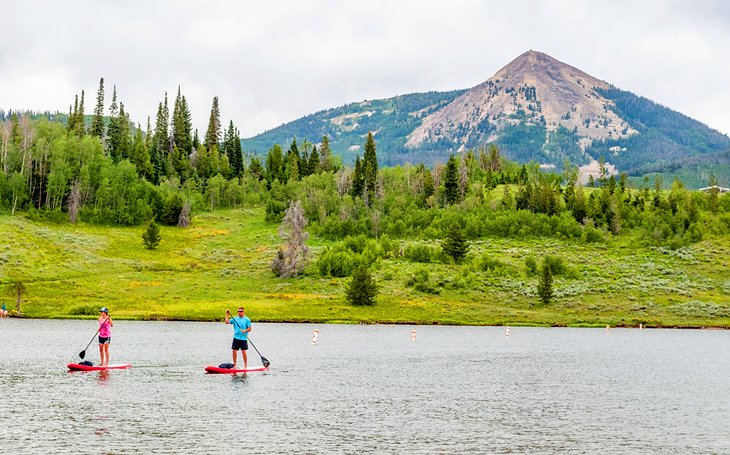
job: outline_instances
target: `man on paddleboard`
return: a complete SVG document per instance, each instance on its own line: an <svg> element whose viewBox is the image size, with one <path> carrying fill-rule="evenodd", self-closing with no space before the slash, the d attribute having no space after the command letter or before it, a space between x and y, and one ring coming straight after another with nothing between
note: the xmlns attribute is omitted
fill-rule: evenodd
<svg viewBox="0 0 730 455"><path fill-rule="evenodd" d="M236 369L237 357L237 351L241 349L244 365L244 369L247 368L247 353L248 345L247 336L251 329L251 322L249 318L245 316L243 307L238 307L238 314L236 317L232 317L229 310L226 310L225 323L233 325L234 332L232 346L232 351L233 369Z"/></svg>
<svg viewBox="0 0 730 455"><path fill-rule="evenodd" d="M99 346L101 362L101 366L108 366L109 362L109 347L111 339L111 327L113 326L113 322L108 313L108 310L105 306L100 309L99 325L100 324L98 335Z"/></svg>

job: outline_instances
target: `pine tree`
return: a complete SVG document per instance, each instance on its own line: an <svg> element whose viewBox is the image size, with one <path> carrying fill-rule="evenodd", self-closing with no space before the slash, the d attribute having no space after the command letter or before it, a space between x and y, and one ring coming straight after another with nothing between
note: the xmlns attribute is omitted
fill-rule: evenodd
<svg viewBox="0 0 730 455"><path fill-rule="evenodd" d="M363 193L365 181L364 174L363 166L363 162L358 155L355 160L355 164L352 179L352 183L351 194L353 198L358 197L363 197Z"/></svg>
<svg viewBox="0 0 730 455"><path fill-rule="evenodd" d="M208 150L212 149L213 145L218 145L221 138L221 127L219 105L218 98L217 96L213 98L208 127L205 137L204 144Z"/></svg>
<svg viewBox="0 0 730 455"><path fill-rule="evenodd" d="M173 156L173 162L176 171L182 178L186 178L190 172L189 156L192 151L192 139L191 135L192 131L191 117L185 97L181 95L181 90L179 85L173 111L171 136Z"/></svg>
<svg viewBox="0 0 730 455"><path fill-rule="evenodd" d="M266 178L270 185L275 180L279 180L279 182L283 182L283 161L282 150L279 145L274 145L268 152L266 160Z"/></svg>
<svg viewBox="0 0 730 455"><path fill-rule="evenodd" d="M373 201L375 197L375 190L378 171L378 165L376 151L376 145L371 131L368 134L364 148L363 162L364 180L367 193L367 198L369 201Z"/></svg>
<svg viewBox="0 0 730 455"><path fill-rule="evenodd" d="M540 276L537 288L538 295L543 305L549 305L554 296L553 291L553 274L547 256L543 260L541 265Z"/></svg>
<svg viewBox="0 0 730 455"><path fill-rule="evenodd" d="M364 266L360 266L353 271L351 280L346 290L346 299L351 305L362 306L373 306L378 292L377 286L368 269Z"/></svg>
<svg viewBox="0 0 730 455"><path fill-rule="evenodd" d="M322 139L320 150L321 159L320 159L322 171L326 172L333 171L334 165L333 167L331 152L329 145L329 138L325 135Z"/></svg>
<svg viewBox="0 0 730 455"><path fill-rule="evenodd" d="M89 132L90 135L103 139L105 130L103 114L104 110L104 79L101 77L99 84L95 109Z"/></svg>
<svg viewBox="0 0 730 455"><path fill-rule="evenodd" d="M451 155L446 166L444 182L445 194L445 204L449 205L457 203L459 200L459 177L455 155Z"/></svg>
<svg viewBox="0 0 730 455"><path fill-rule="evenodd" d="M296 142L296 138L294 138L290 147L287 153L286 162L285 177L286 181L294 180L298 180L300 175L299 168L300 157L298 147Z"/></svg>
<svg viewBox="0 0 730 455"><path fill-rule="evenodd" d="M446 237L442 243L442 249L445 254L453 259L455 263L460 263L467 253L469 248L468 242L459 224L455 222L450 229Z"/></svg>
<svg viewBox="0 0 730 455"><path fill-rule="evenodd" d="M144 245L147 249L152 250L157 248L161 240L160 230L158 225L156 224L154 220L150 220L145 231L142 236Z"/></svg>
<svg viewBox="0 0 730 455"><path fill-rule="evenodd" d="M321 171L320 160L320 156L316 146L313 146L313 149L309 159L308 167L311 173L320 173Z"/></svg>
<svg viewBox="0 0 730 455"><path fill-rule="evenodd" d="M121 141L121 135L119 121L119 105L117 101L117 97L116 86L113 86L113 92L112 101L110 107L107 145L107 151L114 161L118 161L120 157L118 148Z"/></svg>

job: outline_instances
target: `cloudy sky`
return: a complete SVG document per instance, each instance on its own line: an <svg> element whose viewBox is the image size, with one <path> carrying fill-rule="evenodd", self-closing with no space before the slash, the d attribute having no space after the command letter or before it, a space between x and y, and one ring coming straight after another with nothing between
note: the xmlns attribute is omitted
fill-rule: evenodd
<svg viewBox="0 0 730 455"><path fill-rule="evenodd" d="M153 118L166 91L173 99L179 84L191 107L194 125L204 135L213 96L219 96L223 124L233 120L245 138L308 114L347 103L421 91L469 88L480 83L527 49L539 50L625 90L642 95L701 121L726 134L730 132L730 3L722 0L607 1L553 0L480 1L476 0L300 0L256 1L141 0L49 1L28 0L2 2L3 36L0 42L0 109L68 110L75 94L86 91L86 113L92 112L100 77L105 77L107 109L113 84L132 119L145 125L147 116Z"/></svg>

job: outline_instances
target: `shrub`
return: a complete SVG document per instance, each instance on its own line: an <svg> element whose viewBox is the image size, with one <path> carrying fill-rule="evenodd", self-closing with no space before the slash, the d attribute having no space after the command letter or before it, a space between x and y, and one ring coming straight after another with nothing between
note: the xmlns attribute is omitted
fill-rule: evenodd
<svg viewBox="0 0 730 455"><path fill-rule="evenodd" d="M328 246L320 256L317 262L317 266L322 276L345 277L350 275L356 267L361 266L361 261L358 255L348 250L341 248L329 248Z"/></svg>
<svg viewBox="0 0 730 455"><path fill-rule="evenodd" d="M435 248L427 245L419 244L412 244L414 245L409 245L405 248L404 255L408 260L412 262L423 263L429 263L434 257L436 253Z"/></svg>
<svg viewBox="0 0 730 455"><path fill-rule="evenodd" d="M433 294L439 294L439 289L431 285L429 281L429 275L426 269L417 269L412 275L408 277L405 283L407 287L412 287L416 290L420 292L428 293Z"/></svg>
<svg viewBox="0 0 730 455"><path fill-rule="evenodd" d="M361 266L356 268L352 275L352 278L346 290L346 299L350 304L358 306L371 306L375 304L375 299L377 295L377 286L373 279L369 270L365 266Z"/></svg>
<svg viewBox="0 0 730 455"><path fill-rule="evenodd" d="M525 262L526 272L528 276L535 276L538 272L538 268L537 263L535 258L531 256L529 256L525 258Z"/></svg>

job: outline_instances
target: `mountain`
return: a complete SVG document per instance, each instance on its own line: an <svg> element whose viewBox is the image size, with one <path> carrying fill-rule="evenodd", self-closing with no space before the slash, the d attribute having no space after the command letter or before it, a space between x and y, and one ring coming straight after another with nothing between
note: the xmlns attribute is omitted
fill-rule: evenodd
<svg viewBox="0 0 730 455"><path fill-rule="evenodd" d="M244 150L264 154L275 142L286 147L294 137L318 143L325 134L329 137L331 149L349 163L358 155L368 131L373 131L377 142L379 160L386 165L422 162L445 161L449 155L491 143L498 145L506 157L521 162L535 161L547 166L562 167L566 157L574 164L587 165L603 157L619 172L639 175L651 172L671 172L681 169L715 169L721 181L730 180L730 138L682 114L614 86L541 52L531 50L519 56L484 82L468 90L409 94L382 100L372 100L320 111L243 141Z"/></svg>

